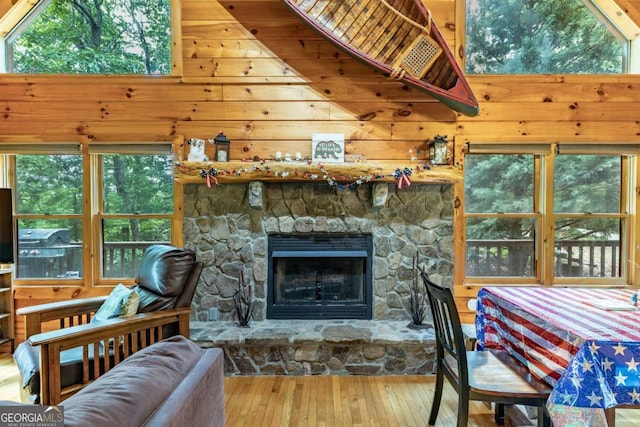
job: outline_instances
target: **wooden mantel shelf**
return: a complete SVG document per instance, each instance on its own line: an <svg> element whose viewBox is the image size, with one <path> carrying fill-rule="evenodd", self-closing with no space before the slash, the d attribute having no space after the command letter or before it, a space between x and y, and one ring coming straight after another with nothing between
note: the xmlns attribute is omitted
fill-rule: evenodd
<svg viewBox="0 0 640 427"><path fill-rule="evenodd" d="M343 184L369 182L396 182L396 170L404 171L406 167L411 170L410 181L416 183L452 184L463 180L463 169L451 166L438 166L418 161L409 161L346 163L316 163L289 161L263 161L198 162L178 161L175 168L175 180L180 183L206 183L206 179L202 175L203 171L207 172L213 169L215 176L211 183L245 183L253 181L284 182L294 182L333 181Z"/></svg>

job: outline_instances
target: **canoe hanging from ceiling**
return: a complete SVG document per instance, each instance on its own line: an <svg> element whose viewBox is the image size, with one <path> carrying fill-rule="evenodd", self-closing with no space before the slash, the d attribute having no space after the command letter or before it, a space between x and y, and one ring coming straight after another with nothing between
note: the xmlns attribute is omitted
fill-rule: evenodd
<svg viewBox="0 0 640 427"><path fill-rule="evenodd" d="M283 0L290 10L304 22L332 43L358 60L389 76L426 93L456 111L469 116L476 116L479 112L479 104L446 42L433 20L430 13L420 0Z"/></svg>

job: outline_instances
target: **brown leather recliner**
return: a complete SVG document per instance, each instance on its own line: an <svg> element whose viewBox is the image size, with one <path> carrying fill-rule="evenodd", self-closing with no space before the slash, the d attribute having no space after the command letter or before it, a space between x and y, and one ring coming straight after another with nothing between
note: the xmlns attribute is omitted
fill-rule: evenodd
<svg viewBox="0 0 640 427"><path fill-rule="evenodd" d="M135 289L139 296L139 304L138 313L150 313L189 308L203 267L192 250L163 245L152 245L145 250L137 272ZM70 309L77 307L79 315L74 313L74 334L82 333L82 327L87 327L87 334L104 333L109 328L117 327L120 331L129 321L139 327L146 315L134 315L132 319L124 318L106 322L104 326L95 323L78 326L78 320L88 324L91 314L97 310L106 297L98 297L32 306L17 310L17 315L25 315L26 329L27 333L40 333L40 323L54 319L68 318ZM29 403L52 404L51 402L43 402L40 397L42 390L41 384L48 382L48 378L41 378L40 367L41 350L39 345L34 345L32 341L38 341L44 334L30 336L25 342L19 344L13 356L15 362L19 370L22 402ZM60 385L62 389L86 382L87 371L90 381L94 376L94 346L87 346L89 357L89 369L82 363L83 347L71 348L60 352ZM186 325L174 323L163 325L161 336L149 337L149 330L143 340L126 348L140 349L158 340L179 334L188 335L188 316ZM130 349L123 355L122 346L115 346L121 351L116 355L112 346L101 345L99 352L99 372L104 372L131 353ZM104 348L108 348L109 360L105 369ZM53 331L62 337L70 328Z"/></svg>

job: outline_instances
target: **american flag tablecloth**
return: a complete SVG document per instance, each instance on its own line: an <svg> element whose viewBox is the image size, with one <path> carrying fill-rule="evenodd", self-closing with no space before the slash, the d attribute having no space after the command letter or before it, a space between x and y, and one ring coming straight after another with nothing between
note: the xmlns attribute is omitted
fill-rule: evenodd
<svg viewBox="0 0 640 427"><path fill-rule="evenodd" d="M545 288L539 287L490 287L479 290L476 323L479 349L490 348L504 350L516 357L536 376L554 387L548 406L555 426L606 426L604 409L622 405L640 405L640 311L607 310L593 306L599 302L619 302L624 305L630 302L634 292L626 289Z"/></svg>

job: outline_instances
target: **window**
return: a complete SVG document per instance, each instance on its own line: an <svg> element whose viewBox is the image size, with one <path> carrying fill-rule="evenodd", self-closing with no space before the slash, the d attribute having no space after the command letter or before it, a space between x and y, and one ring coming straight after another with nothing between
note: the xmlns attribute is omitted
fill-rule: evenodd
<svg viewBox="0 0 640 427"><path fill-rule="evenodd" d="M135 275L136 260L140 259L145 248L153 243L171 243L171 222L173 214L173 185L172 162L167 156L153 155L130 155L106 154L100 156L102 185L100 195L101 201L101 211L98 216L101 225L102 243L102 276L109 278L131 277Z"/></svg>
<svg viewBox="0 0 640 427"><path fill-rule="evenodd" d="M16 189L15 215L18 227L18 257L16 263L16 280L27 280L25 284L49 281L92 284L102 282L129 280L134 277L138 263L147 246L157 243L178 244L177 237L180 231L174 230L176 213L174 207L173 162L170 144L95 144L89 146L86 154L81 154L79 144L69 144L58 148L59 153L48 154L52 146L46 145L21 147L17 144L2 145L1 149L10 161L10 180Z"/></svg>
<svg viewBox="0 0 640 427"><path fill-rule="evenodd" d="M170 20L170 0L102 0L98 2L59 0L40 0L25 17L12 28L7 28L8 35L3 44L4 53L2 60L7 61L3 70L15 73L116 74L170 74L172 70Z"/></svg>
<svg viewBox="0 0 640 427"><path fill-rule="evenodd" d="M465 157L465 224L467 243L467 276L503 276L536 277L534 231L539 228L534 210L534 155L474 155Z"/></svg>
<svg viewBox="0 0 640 427"><path fill-rule="evenodd" d="M636 146L596 146L542 144L526 153L527 147L504 144L470 144L465 159L464 200L464 216L466 243L466 279L480 282L487 280L520 283L573 283L579 278L580 283L599 282L617 283L626 280L625 255L629 231L629 188L633 188L630 175L627 170L631 152L635 152Z"/></svg>
<svg viewBox="0 0 640 427"><path fill-rule="evenodd" d="M621 181L622 171L622 156L598 155L564 155L560 154L555 157L554 176L554 231L555 251L554 272L557 277L605 277L614 278L622 276L621 253L621 238L624 234L623 221L625 217L621 208L621 196L623 189Z"/></svg>
<svg viewBox="0 0 640 427"><path fill-rule="evenodd" d="M593 2L589 0L533 0L523 1L501 0L466 0L466 72L481 74L618 74L628 72L632 65L627 62L633 58L629 50L638 33L626 32L628 18L612 0ZM608 17L600 8L599 3L611 3L607 9L621 11Z"/></svg>
<svg viewBox="0 0 640 427"><path fill-rule="evenodd" d="M83 233L84 191L83 184L84 170L82 156L78 154L44 155L27 155L15 155L16 191L16 201L15 206L18 238L17 279L36 278L46 279L81 278L83 274Z"/></svg>

